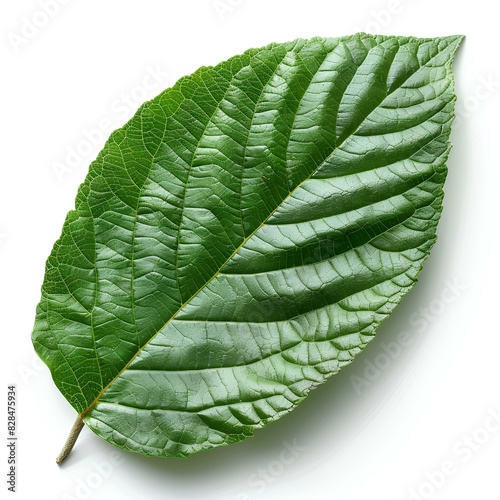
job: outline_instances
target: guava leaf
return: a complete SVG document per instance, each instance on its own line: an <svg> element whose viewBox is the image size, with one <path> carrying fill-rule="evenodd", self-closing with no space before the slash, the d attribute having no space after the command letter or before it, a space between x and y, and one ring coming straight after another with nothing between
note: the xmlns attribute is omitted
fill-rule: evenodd
<svg viewBox="0 0 500 500"><path fill-rule="evenodd" d="M340 38L318 38L275 44L252 50L213 67L203 67L143 105L125 126L113 133L91 167L48 260L33 335L35 349L48 366L58 388L91 430L117 447L147 455L177 457L242 440L293 409L314 388L352 361L374 336L377 328L415 283L434 242L441 211L451 124L454 114L452 62L462 36L427 39L359 34Z"/></svg>

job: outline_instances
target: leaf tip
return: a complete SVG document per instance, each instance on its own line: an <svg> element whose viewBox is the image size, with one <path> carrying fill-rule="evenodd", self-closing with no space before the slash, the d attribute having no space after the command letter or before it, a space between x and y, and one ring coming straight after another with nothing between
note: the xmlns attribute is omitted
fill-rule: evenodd
<svg viewBox="0 0 500 500"><path fill-rule="evenodd" d="M454 57L457 51L465 39L465 35L459 34L455 35L453 35L443 38L449 42L449 45L452 50L452 56Z"/></svg>

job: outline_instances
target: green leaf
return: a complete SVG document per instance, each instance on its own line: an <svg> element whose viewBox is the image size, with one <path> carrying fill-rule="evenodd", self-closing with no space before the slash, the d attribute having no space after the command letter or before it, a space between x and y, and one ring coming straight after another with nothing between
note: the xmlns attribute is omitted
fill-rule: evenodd
<svg viewBox="0 0 500 500"><path fill-rule="evenodd" d="M147 455L183 457L194 452L242 440L293 409L314 388L351 361L373 337L377 328L415 283L434 242L441 209L454 101L451 65L462 36L427 39L359 34L341 38L301 40L254 49L213 67L203 67L142 106L125 126L113 133L92 166L48 260L33 336L36 351L50 368L56 385L92 431L116 446Z"/></svg>

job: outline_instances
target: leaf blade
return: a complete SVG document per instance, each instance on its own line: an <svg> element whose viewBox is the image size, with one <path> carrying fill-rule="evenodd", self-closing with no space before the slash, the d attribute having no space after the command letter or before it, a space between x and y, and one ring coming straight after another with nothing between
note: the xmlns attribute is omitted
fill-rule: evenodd
<svg viewBox="0 0 500 500"><path fill-rule="evenodd" d="M212 68L202 68L142 107L129 124L113 134L91 169L49 260L33 337L38 352L51 368L56 384L92 430L117 446L151 455L178 456L242 439L293 408L311 388L335 373L368 343L379 324L413 286L433 243L440 212L454 100L451 63L461 38L421 39L359 35L340 39L301 40L253 50Z"/></svg>

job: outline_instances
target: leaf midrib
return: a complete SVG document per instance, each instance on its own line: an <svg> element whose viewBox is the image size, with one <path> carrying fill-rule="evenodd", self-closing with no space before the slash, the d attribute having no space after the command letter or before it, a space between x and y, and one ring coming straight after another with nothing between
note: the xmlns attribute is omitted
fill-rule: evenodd
<svg viewBox="0 0 500 500"><path fill-rule="evenodd" d="M166 328L191 301L215 279L221 274L221 271L227 264L241 249L267 222L293 195L302 185L313 177L333 156L349 138L356 134L366 120L367 116L359 123L358 127L349 134L338 144L334 148L330 154L304 179L299 183L253 231L241 241L239 245L217 270L209 280L195 292L184 302L180 306L177 310L158 330L155 334L151 336L145 344L141 346L128 362L111 380L99 393L88 407L80 413L80 417L83 419L89 414L98 403L103 395L119 377L123 374L142 351L147 346ZM369 114L375 110L385 99L404 85L413 75L431 62L442 51L438 51L435 55L429 58L426 62L419 66L415 72L410 74L400 85L384 95L384 99L375 106ZM223 99L221 99L218 103L214 113L219 109ZM367 57L373 47L367 53ZM399 44L400 47L405 44ZM196 154L196 148L193 156Z"/></svg>

